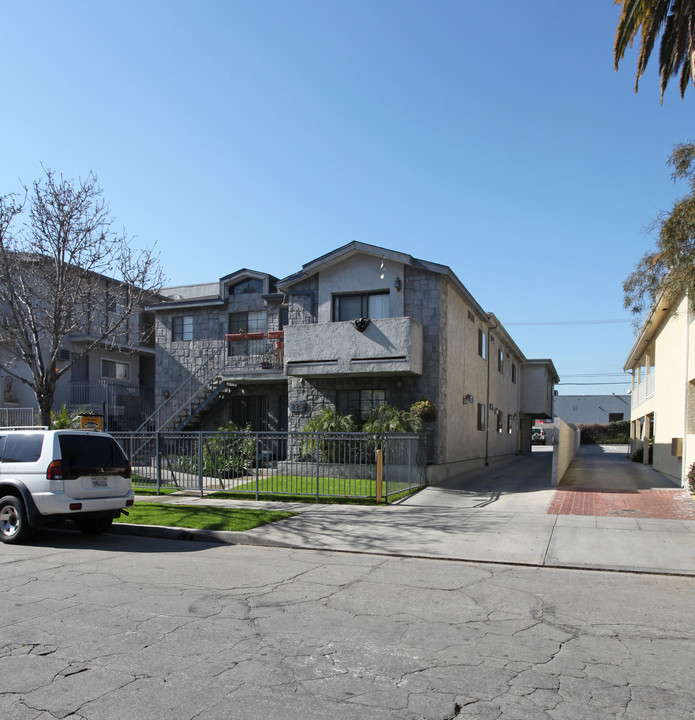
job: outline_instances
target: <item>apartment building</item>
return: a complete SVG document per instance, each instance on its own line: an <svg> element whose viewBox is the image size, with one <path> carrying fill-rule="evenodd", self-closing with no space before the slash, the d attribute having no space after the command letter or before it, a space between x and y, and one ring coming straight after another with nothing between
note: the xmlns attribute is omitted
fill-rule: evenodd
<svg viewBox="0 0 695 720"><path fill-rule="evenodd" d="M150 308L156 316L157 396L163 403L151 426L161 428L216 428L229 420L261 430L301 430L309 419L328 406L361 422L371 410L385 403L407 409L417 400L428 399L437 407L437 420L427 428L430 439L431 482L516 453L529 451L532 418L552 417L553 385L559 381L551 360L528 360L494 314L485 312L449 268L377 246L353 242L303 265L300 271L282 279L244 268L214 283L165 289L167 300Z"/></svg>
<svg viewBox="0 0 695 720"><path fill-rule="evenodd" d="M695 318L688 296L684 296L674 302L662 297L655 303L639 331L625 363L624 370L632 374L631 404L631 450L643 449L644 463L651 463L655 469L684 486L688 470L695 460L695 352L691 352L695 338Z"/></svg>

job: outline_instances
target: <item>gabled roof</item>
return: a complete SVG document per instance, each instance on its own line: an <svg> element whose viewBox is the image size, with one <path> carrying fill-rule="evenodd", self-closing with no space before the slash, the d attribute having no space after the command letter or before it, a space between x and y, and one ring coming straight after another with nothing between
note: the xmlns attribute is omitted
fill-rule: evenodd
<svg viewBox="0 0 695 720"><path fill-rule="evenodd" d="M277 281L275 277L267 273L243 268L220 278L218 282L176 286L162 289L162 294L166 296L163 302L149 307L150 310L156 310L179 309L206 306L214 306L224 304L225 293L224 288L229 285L250 278L262 280L268 279L268 288L272 288Z"/></svg>
<svg viewBox="0 0 695 720"><path fill-rule="evenodd" d="M623 367L623 370L627 372L639 363L646 350L658 333L670 315L671 310L679 304L683 296L678 297L668 301L663 293L653 305L641 326Z"/></svg>
<svg viewBox="0 0 695 720"><path fill-rule="evenodd" d="M475 310L484 321L489 321L488 315L461 282L451 269L447 266L415 258L411 255L364 243L354 241L302 265L302 270L278 281L277 285L279 290L288 291L295 284L314 276L322 270L355 255L364 254L386 259L399 263L441 275L451 281L465 299Z"/></svg>

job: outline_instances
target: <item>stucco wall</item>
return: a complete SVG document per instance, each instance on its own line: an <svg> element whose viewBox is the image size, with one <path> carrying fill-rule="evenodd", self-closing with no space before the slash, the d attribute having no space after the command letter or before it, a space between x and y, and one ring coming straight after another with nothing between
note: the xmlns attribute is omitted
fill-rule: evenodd
<svg viewBox="0 0 695 720"><path fill-rule="evenodd" d="M332 321L332 298L334 294L358 292L369 292L387 290L389 294L389 317L404 317L404 293L395 289L396 276L400 278L402 284L404 277L404 265L385 259L383 270L381 266L381 259L371 255L357 255L345 258L335 265L321 269L318 292L318 323L327 323Z"/></svg>
<svg viewBox="0 0 695 720"><path fill-rule="evenodd" d="M686 421L686 407L687 383L686 374L688 329L686 324L688 319L687 300L683 299L676 310L672 313L656 339L655 346L655 394L654 398L655 420L655 428L653 452L653 465L654 469L681 482L682 459L671 454L671 438L683 438Z"/></svg>
<svg viewBox="0 0 695 720"><path fill-rule="evenodd" d="M555 487L562 479L572 461L576 455L579 445L580 434L578 430L566 423L561 418L556 418L553 448L552 482Z"/></svg>

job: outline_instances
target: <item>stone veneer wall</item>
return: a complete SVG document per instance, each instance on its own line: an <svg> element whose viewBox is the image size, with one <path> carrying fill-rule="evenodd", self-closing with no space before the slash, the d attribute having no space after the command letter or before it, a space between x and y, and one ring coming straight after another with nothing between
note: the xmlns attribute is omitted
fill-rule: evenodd
<svg viewBox="0 0 695 720"><path fill-rule="evenodd" d="M224 345L225 324L227 315L226 308L190 309L157 313L155 328L156 368L157 393L156 404L162 403L164 391L172 392L185 380L205 363L213 353L220 350ZM182 315L193 316L193 341L172 341L172 317Z"/></svg>
<svg viewBox="0 0 695 720"><path fill-rule="evenodd" d="M317 322L318 303L318 276L316 275L303 282L293 286L288 296L289 307L288 310L289 325L306 324Z"/></svg>
<svg viewBox="0 0 695 720"><path fill-rule="evenodd" d="M163 401L163 390L173 392L178 386L205 363L213 353L220 350L226 345L225 336L228 331L228 318L230 313L264 310L268 311L268 329L277 329L279 320L279 307L269 303L266 308L261 294L250 293L228 297L224 305L202 308L185 308L160 311L156 313L155 335L157 392L156 405ZM172 317L181 315L193 317L193 341L172 341Z"/></svg>
<svg viewBox="0 0 695 720"><path fill-rule="evenodd" d="M435 449L434 461L438 463L440 435L438 428L444 425L446 408L444 402L446 377L441 377L446 367L446 324L447 320L446 285L439 274L407 266L405 266L405 315L419 321L423 328L423 371L411 388L413 395L405 400L405 409L417 400L428 399L436 405L438 412L437 420L428 431L434 436L427 442L432 442Z"/></svg>

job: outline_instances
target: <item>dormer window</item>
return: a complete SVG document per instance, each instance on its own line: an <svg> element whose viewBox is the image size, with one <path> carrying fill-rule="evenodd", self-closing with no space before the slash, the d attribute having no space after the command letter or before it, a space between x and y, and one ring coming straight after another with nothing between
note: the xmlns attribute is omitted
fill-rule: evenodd
<svg viewBox="0 0 695 720"><path fill-rule="evenodd" d="M381 292L338 295L334 296L333 320L338 322L353 320L359 318L377 319L390 317L389 312L389 291Z"/></svg>
<svg viewBox="0 0 695 720"><path fill-rule="evenodd" d="M255 278L248 278L229 287L229 295L237 295L253 293L263 293L263 281Z"/></svg>

